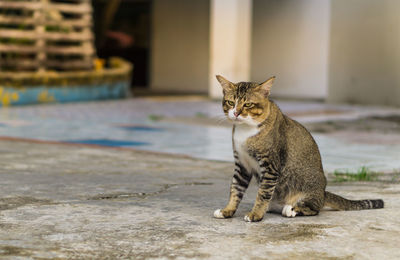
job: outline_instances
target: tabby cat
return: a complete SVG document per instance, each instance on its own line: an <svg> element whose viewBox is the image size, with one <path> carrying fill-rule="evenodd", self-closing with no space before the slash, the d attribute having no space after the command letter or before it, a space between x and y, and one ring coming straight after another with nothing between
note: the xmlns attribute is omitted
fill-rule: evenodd
<svg viewBox="0 0 400 260"><path fill-rule="evenodd" d="M225 209L219 209L214 212L214 218L229 218L233 216L252 178L255 177L259 185L257 197L253 209L243 219L248 222L254 222L262 220L266 211L278 212L287 217L294 217L300 215L308 216L317 215L321 209L325 206L338 210L354 210L383 208L384 204L383 200L348 200L325 190L327 181L323 171L319 150L312 136L302 125L283 114L275 103L269 99L270 89L276 77L272 77L261 84L246 82L233 83L220 76L216 76L223 89L223 109L226 116L234 123L232 136L235 165L234 174L231 184L229 201Z"/></svg>

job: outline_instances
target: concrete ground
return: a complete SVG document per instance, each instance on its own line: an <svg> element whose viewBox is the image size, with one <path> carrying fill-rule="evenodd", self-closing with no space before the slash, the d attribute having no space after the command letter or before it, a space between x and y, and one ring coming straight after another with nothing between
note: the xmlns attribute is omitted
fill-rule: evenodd
<svg viewBox="0 0 400 260"><path fill-rule="evenodd" d="M256 186L251 186L234 218L223 220L212 218L213 211L224 206L227 201L233 165L230 161L201 159L201 152L211 155L230 152L228 146L215 151L216 144L223 145L229 138L226 133L229 129L225 122L217 126L212 116L219 107L218 103L195 99L182 102L154 99L150 100L138 99L131 105L132 100L108 102L19 107L0 110L0 259L201 259L399 259L400 217L399 213L400 175L400 138L398 120L399 110L388 108L366 108L290 102L281 102L282 109L303 123L316 135L324 155L324 166L345 160L352 153L359 151L342 165L373 162L374 170L381 172L376 180L365 182L336 182L335 177L327 172L329 179L328 190L352 199L382 198L385 202L385 209L341 212L324 210L317 216L288 219L276 214L267 214L261 223L245 223L242 217L251 209L256 193ZM185 142L176 144L182 138Z"/></svg>
<svg viewBox="0 0 400 260"><path fill-rule="evenodd" d="M184 259L188 258L237 259L399 259L398 240L400 236L399 194L400 188L398 181L383 181L359 183L330 183L328 189L350 198L383 198L386 208L379 210L353 211L346 212L324 211L316 217L298 217L290 219L274 214L267 214L261 223L247 223L243 221L244 214L251 209L255 194L255 187L251 187L234 218L226 220L213 219L212 212L226 203L232 170L232 163L193 159L185 157L115 148L101 149L86 146L1 140L0 145L1 160L0 205L0 259L111 259L121 258L138 259Z"/></svg>

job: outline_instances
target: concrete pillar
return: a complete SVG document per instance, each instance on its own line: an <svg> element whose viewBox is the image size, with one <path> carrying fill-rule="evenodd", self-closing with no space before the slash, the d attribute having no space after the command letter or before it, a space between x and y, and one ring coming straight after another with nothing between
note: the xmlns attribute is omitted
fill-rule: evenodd
<svg viewBox="0 0 400 260"><path fill-rule="evenodd" d="M252 12L252 0L211 0L210 5L210 44L209 67L209 95L214 98L219 98L223 95L221 88L215 77L218 73L233 82L246 81L250 79L251 28Z"/></svg>

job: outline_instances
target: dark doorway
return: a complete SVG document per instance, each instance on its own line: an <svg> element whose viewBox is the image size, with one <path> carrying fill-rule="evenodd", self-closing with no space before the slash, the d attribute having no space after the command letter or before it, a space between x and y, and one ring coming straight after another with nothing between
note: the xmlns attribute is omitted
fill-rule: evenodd
<svg viewBox="0 0 400 260"><path fill-rule="evenodd" d="M147 87L149 84L150 37L151 27L151 0L93 0L94 10L97 53L100 58L107 58L113 56L119 56L133 63L134 67L132 78L132 87L139 88Z"/></svg>

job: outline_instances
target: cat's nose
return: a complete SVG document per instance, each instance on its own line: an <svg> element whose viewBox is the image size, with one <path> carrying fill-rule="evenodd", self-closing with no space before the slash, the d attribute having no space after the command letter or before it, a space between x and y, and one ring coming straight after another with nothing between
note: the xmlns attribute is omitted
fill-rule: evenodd
<svg viewBox="0 0 400 260"><path fill-rule="evenodd" d="M237 117L239 116L240 112L234 111L234 116Z"/></svg>

